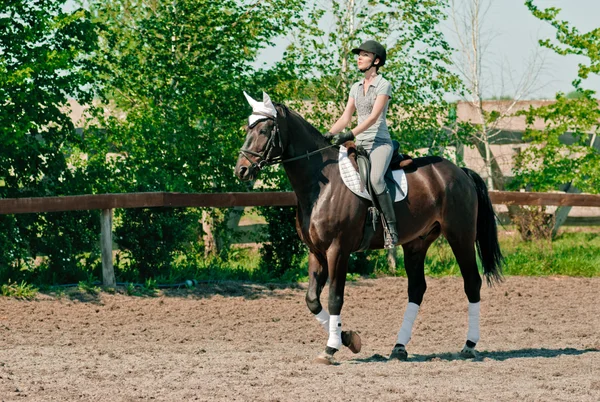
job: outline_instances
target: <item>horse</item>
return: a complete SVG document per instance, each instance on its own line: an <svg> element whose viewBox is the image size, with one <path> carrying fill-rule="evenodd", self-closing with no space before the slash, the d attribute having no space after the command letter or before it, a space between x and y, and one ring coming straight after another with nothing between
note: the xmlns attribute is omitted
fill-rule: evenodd
<svg viewBox="0 0 600 402"><path fill-rule="evenodd" d="M344 301L344 292L349 256L358 250L363 239L363 230L371 202L354 194L343 182L338 167L338 148L331 145L322 134L301 116L284 105L273 103L267 94L263 93L263 102L257 101L245 94L253 110L235 169L236 176L243 181L255 180L260 170L269 165L282 163L297 198L296 228L299 236L308 249L309 284L306 294L306 306L329 335L326 347L315 359L317 363L334 364L334 354L344 345L357 354L361 349L361 339L357 331L342 331L341 312ZM412 328L427 288L424 267L426 253L431 244L441 235L446 238L459 265L468 302L468 324L467 339L460 353L464 358L476 358L475 346L479 340L480 294L482 282L477 263L476 248L488 285L501 282L503 257L499 245L495 215L485 182L478 174L467 168L460 168L449 160L439 157L413 158L411 169L405 168L409 192L403 200L394 204L399 240L404 252L404 261L408 284L408 302L397 338L389 359L408 360L406 346L411 338ZM380 249L384 247L383 225L379 225L369 244L369 249ZM323 308L319 296L329 279L328 311Z"/></svg>

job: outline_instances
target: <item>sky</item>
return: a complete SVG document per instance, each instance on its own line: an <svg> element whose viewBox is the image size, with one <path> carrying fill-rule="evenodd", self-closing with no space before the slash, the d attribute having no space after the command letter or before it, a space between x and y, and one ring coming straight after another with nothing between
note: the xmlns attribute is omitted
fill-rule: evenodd
<svg viewBox="0 0 600 402"><path fill-rule="evenodd" d="M539 39L555 38L555 29L547 23L536 19L524 4L525 0L486 0L492 3L485 17L482 33L486 35L489 45L484 56L485 64L483 79L486 89L483 97L502 96L512 96L519 85L510 85L511 80L516 83L526 74L532 55L537 54L542 63L542 69L536 79L536 83L526 97L530 99L553 99L556 92L561 91L567 93L573 91L572 82L577 77L578 63L586 59L580 56L560 56L550 50L541 48L538 44ZM600 0L537 0L533 3L540 8L554 7L561 8L559 19L567 21L583 33L600 26ZM271 65L281 58L289 39L279 37L275 42L277 46L265 50L261 53L259 66L263 63L267 66ZM441 28L450 44L457 48L457 41L454 37L451 21L447 20ZM584 88L595 90L600 95L600 77L594 76L584 82Z"/></svg>

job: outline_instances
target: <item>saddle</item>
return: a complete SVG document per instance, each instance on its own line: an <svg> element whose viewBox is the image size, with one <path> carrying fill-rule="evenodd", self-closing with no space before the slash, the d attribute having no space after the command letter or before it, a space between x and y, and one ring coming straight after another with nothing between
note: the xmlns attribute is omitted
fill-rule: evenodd
<svg viewBox="0 0 600 402"><path fill-rule="evenodd" d="M343 145L345 145L348 151L348 156L353 166L359 173L361 179L365 186L366 191L368 192L372 199L375 199L373 190L371 186L370 177L370 170L371 164L367 152L362 146L356 146L355 142L350 141ZM393 151L391 160L385 175L386 182L394 180L390 176L391 172L395 170L405 169L413 163L413 158L410 156L399 152L399 142L392 139Z"/></svg>
<svg viewBox="0 0 600 402"><path fill-rule="evenodd" d="M357 146L354 142L350 141L344 144L348 151L348 158L353 166L359 173L362 183L364 183L366 192L370 195L373 205L369 207L367 219L365 221L362 243L357 251L363 251L367 249L376 230L380 215L378 207L376 203L377 198L371 184L370 177L370 172L371 164L366 150L363 147ZM407 168L412 165L413 161L412 157L399 153L399 143L393 139L393 151L391 160L385 174L385 180L389 188L394 188L394 186L389 184L394 182L393 171Z"/></svg>

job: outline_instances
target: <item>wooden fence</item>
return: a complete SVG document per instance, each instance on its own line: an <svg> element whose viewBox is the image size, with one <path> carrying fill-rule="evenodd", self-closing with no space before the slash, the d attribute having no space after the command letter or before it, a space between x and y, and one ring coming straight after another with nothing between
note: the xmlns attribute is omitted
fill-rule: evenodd
<svg viewBox="0 0 600 402"><path fill-rule="evenodd" d="M103 286L114 287L116 283L112 258L112 223L113 209L120 208L173 207L216 207L220 208L254 206L296 206L296 195L292 192L218 193L209 194L197 193L188 194L160 192L147 193L107 194L33 198L0 199L0 214L12 214L54 212L84 210L101 210L101 241L103 276ZM522 205L575 206L600 207L600 195L581 194L504 192L490 191L490 197L493 204Z"/></svg>

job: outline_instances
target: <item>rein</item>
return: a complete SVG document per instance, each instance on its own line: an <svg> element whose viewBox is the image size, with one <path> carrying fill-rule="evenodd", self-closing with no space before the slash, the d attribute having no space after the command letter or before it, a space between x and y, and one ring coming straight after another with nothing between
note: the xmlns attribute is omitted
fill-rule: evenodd
<svg viewBox="0 0 600 402"><path fill-rule="evenodd" d="M274 125L273 130L262 153L258 153L244 148L240 149L239 153L245 157L251 164L251 168L255 168L261 170L268 166L280 163L286 163L310 157L332 147L337 146L333 144L302 155L286 159L282 159L282 154L271 158L270 154L275 147L280 147L283 154L283 144L281 140L281 136L279 126L275 117L264 113L254 112L254 114L262 115L267 119L274 121ZM254 162L249 158L248 154L255 156L259 159L258 163Z"/></svg>

